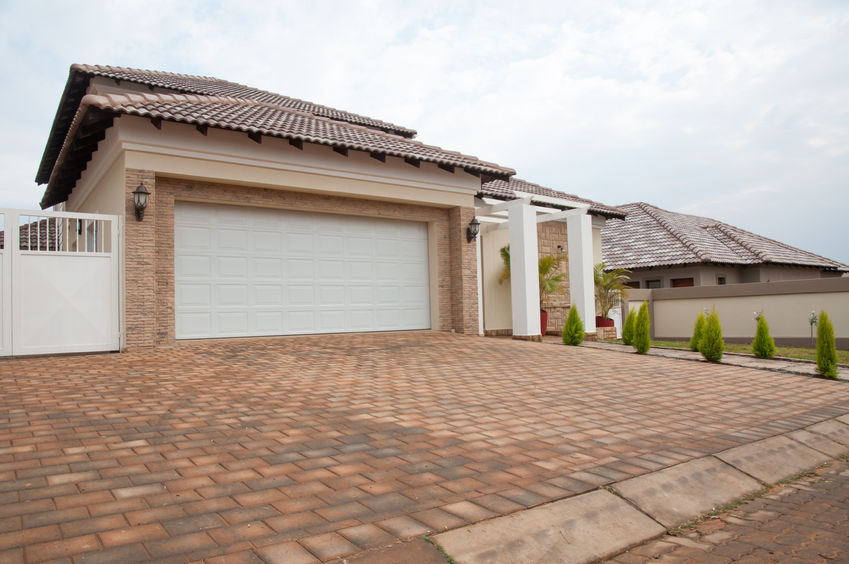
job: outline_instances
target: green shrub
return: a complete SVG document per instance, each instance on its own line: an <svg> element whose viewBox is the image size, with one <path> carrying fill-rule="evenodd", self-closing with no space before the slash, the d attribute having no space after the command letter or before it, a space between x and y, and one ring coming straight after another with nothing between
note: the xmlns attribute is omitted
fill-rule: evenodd
<svg viewBox="0 0 849 564"><path fill-rule="evenodd" d="M631 344L639 354L646 354L651 347L650 332L650 322L647 303L645 300L641 305L637 314L635 323L634 336Z"/></svg>
<svg viewBox="0 0 849 564"><path fill-rule="evenodd" d="M700 311L694 325L694 329L693 334L689 343L690 349L695 352L698 352L699 348L699 344L701 340L705 324L705 316L703 311Z"/></svg>
<svg viewBox="0 0 849 564"><path fill-rule="evenodd" d="M623 326L622 335L622 339L623 343L627 345L631 345L634 337L635 326L636 316L636 309L630 309Z"/></svg>
<svg viewBox="0 0 849 564"><path fill-rule="evenodd" d="M574 346L578 345L583 341L585 334L583 323L578 313L577 308L571 307L562 332L562 339L564 344Z"/></svg>
<svg viewBox="0 0 849 564"><path fill-rule="evenodd" d="M837 358L835 337L833 327L827 314L825 311L821 311L818 322L816 347L817 357L817 371L823 376L829 378L837 378L838 373L837 366Z"/></svg>
<svg viewBox="0 0 849 564"><path fill-rule="evenodd" d="M753 353L757 358L769 359L774 357L776 350L774 340L769 333L769 326L763 314L758 315L756 334L752 346Z"/></svg>
<svg viewBox="0 0 849 564"><path fill-rule="evenodd" d="M700 341L699 350L705 359L711 362L720 362L724 349L724 345L719 317L715 308L706 319L704 330Z"/></svg>

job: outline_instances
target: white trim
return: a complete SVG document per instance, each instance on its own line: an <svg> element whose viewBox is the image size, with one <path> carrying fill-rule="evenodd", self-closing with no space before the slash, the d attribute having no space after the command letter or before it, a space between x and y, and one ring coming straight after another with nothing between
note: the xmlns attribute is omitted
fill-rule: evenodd
<svg viewBox="0 0 849 564"><path fill-rule="evenodd" d="M478 331L479 335L483 335L485 331L484 326L483 290L482 278L483 274L482 265L482 233L479 233L475 240L477 257L476 263L477 271L477 282L478 304L478 316L479 324Z"/></svg>
<svg viewBox="0 0 849 564"><path fill-rule="evenodd" d="M575 216L583 215L587 213L587 208L577 209L566 210L537 216L537 223L543 223L551 221L560 221Z"/></svg>
<svg viewBox="0 0 849 564"><path fill-rule="evenodd" d="M515 206L530 205L531 203L531 197L526 198L521 198L512 200L502 201L496 204L493 204L480 207L475 210L476 216L491 216L495 214L508 211Z"/></svg>
<svg viewBox="0 0 849 564"><path fill-rule="evenodd" d="M589 204L579 202L565 198L559 198L535 194L527 192L518 191L514 191L515 196L523 198L528 197L539 202L568 206L577 209L588 209L592 206Z"/></svg>

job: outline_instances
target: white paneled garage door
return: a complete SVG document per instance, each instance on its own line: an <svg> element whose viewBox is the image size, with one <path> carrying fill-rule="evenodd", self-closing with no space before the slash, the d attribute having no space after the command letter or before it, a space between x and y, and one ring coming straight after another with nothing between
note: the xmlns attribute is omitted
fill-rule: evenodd
<svg viewBox="0 0 849 564"><path fill-rule="evenodd" d="M430 328L427 229L426 223L326 214L295 212L258 208L178 202L175 207L175 297L177 338L200 338L419 329Z"/></svg>

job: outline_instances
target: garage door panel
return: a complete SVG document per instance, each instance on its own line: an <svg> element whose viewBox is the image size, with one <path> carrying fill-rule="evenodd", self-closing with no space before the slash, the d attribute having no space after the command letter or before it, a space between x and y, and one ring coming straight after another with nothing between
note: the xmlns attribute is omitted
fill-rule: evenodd
<svg viewBox="0 0 849 564"><path fill-rule="evenodd" d="M278 254L283 250L283 236L280 232L264 231L253 232L253 249L257 251Z"/></svg>
<svg viewBox="0 0 849 564"><path fill-rule="evenodd" d="M264 335L271 335L282 334L285 332L284 315L282 311L260 311L255 314L255 325L257 334Z"/></svg>
<svg viewBox="0 0 849 564"><path fill-rule="evenodd" d="M294 307L303 306L312 306L315 300L314 299L315 287L311 285L310 286L298 285L287 285L287 304Z"/></svg>
<svg viewBox="0 0 849 564"><path fill-rule="evenodd" d="M268 285L253 285L253 303L257 306L282 306L284 303L285 287L279 284L272 284Z"/></svg>
<svg viewBox="0 0 849 564"><path fill-rule="evenodd" d="M283 259L279 258L266 258L253 258L250 263L251 267L251 273L254 278L261 279L266 279L281 280L284 270Z"/></svg>
<svg viewBox="0 0 849 564"><path fill-rule="evenodd" d="M427 225L422 223L360 217L178 202L175 211L175 294L178 338L414 329L430 327Z"/></svg>
<svg viewBox="0 0 849 564"><path fill-rule="evenodd" d="M248 331L248 316L247 312L241 311L237 312L219 312L216 317L218 333L223 336L242 336Z"/></svg>
<svg viewBox="0 0 849 564"><path fill-rule="evenodd" d="M248 262L246 258L229 256L219 256L216 260L216 274L221 278L234 278L232 277L244 278L248 278Z"/></svg>
<svg viewBox="0 0 849 564"><path fill-rule="evenodd" d="M286 249L289 255L300 255L313 256L315 251L314 248L314 235L311 231L306 233L286 233Z"/></svg>
<svg viewBox="0 0 849 564"><path fill-rule="evenodd" d="M176 288L176 301L187 307L198 306L209 307L212 303L212 286L208 284L201 284L179 283Z"/></svg>
<svg viewBox="0 0 849 564"><path fill-rule="evenodd" d="M175 237L180 239L183 250L191 249L202 250L208 250L212 248L212 235L211 230L205 227L180 227L175 230Z"/></svg>

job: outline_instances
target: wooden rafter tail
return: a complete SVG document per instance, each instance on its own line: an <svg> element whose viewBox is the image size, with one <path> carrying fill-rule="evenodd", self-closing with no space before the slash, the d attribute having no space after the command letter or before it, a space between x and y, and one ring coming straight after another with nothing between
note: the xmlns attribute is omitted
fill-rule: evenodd
<svg viewBox="0 0 849 564"><path fill-rule="evenodd" d="M417 168L420 168L420 160L409 157L408 157L404 159L406 163Z"/></svg>
<svg viewBox="0 0 849 564"><path fill-rule="evenodd" d="M294 138L289 138L289 144L294 147L300 150L303 150L303 140Z"/></svg>
<svg viewBox="0 0 849 564"><path fill-rule="evenodd" d="M251 131L247 133L247 134L250 139L259 144L260 144L262 140L262 137L261 133L255 131Z"/></svg>
<svg viewBox="0 0 849 564"><path fill-rule="evenodd" d="M158 129L161 130L162 126L162 118L160 117L151 117L150 120L153 125Z"/></svg>
<svg viewBox="0 0 849 564"><path fill-rule="evenodd" d="M208 132L208 125L206 124L196 124L196 128L202 135L207 136Z"/></svg>
<svg viewBox="0 0 849 564"><path fill-rule="evenodd" d="M450 173L454 173L455 169L456 168L452 165L444 163L438 163L438 167L441 169L446 171Z"/></svg>
<svg viewBox="0 0 849 564"><path fill-rule="evenodd" d="M348 155L348 149L345 147L337 146L333 146L332 149L335 152L343 156L347 157Z"/></svg>
<svg viewBox="0 0 849 564"><path fill-rule="evenodd" d="M370 151L370 156L375 159L382 162L386 162L386 156L384 153L380 153L372 151L371 153Z"/></svg>

